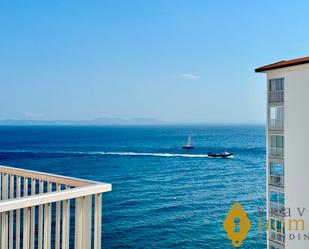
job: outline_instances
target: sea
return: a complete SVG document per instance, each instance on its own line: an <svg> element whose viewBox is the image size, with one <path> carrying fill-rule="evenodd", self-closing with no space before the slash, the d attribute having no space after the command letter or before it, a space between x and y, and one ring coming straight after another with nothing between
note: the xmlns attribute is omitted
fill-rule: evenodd
<svg viewBox="0 0 309 249"><path fill-rule="evenodd" d="M11 166L111 183L112 191L103 195L103 248L234 248L223 228L223 224L228 212L234 203L240 203L251 222L251 228L241 248L259 249L266 248L265 215L261 210L266 210L266 190L265 125L193 125L191 126L0 126L0 165ZM209 158L206 153L227 151L234 154L234 158ZM190 133L195 149L186 151L181 148Z"/></svg>

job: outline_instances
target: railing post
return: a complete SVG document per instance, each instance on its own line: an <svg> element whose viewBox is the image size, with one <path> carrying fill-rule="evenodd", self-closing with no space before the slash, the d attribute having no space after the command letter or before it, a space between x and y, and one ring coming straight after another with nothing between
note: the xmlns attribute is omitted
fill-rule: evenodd
<svg viewBox="0 0 309 249"><path fill-rule="evenodd" d="M32 206L30 210L30 248L33 249L35 248L35 215L35 206ZM35 195L36 193L36 181L35 179L31 179L31 195Z"/></svg>
<svg viewBox="0 0 309 249"><path fill-rule="evenodd" d="M62 202L62 249L69 249L69 238L70 232L69 234L70 228L70 200L65 200L63 201Z"/></svg>
<svg viewBox="0 0 309 249"><path fill-rule="evenodd" d="M94 249L101 249L101 235L102 217L102 194L97 194L95 195L94 208Z"/></svg>
<svg viewBox="0 0 309 249"><path fill-rule="evenodd" d="M28 249L29 247L29 217L28 208L24 208L23 211L23 249ZM26 176L24 179L24 197L28 196L28 179Z"/></svg>
<svg viewBox="0 0 309 249"><path fill-rule="evenodd" d="M43 205L39 205L38 210L38 249L42 249L43 245ZM39 193L43 193L44 191L44 182L43 180L39 180Z"/></svg>
<svg viewBox="0 0 309 249"><path fill-rule="evenodd" d="M46 203L48 204L44 204L44 249L50 249L51 247L51 242L50 244L51 236L50 237L51 229L51 212L50 203Z"/></svg>
<svg viewBox="0 0 309 249"><path fill-rule="evenodd" d="M29 211L28 213L29 208L24 208L23 211L23 249L28 249L29 247Z"/></svg>
<svg viewBox="0 0 309 249"><path fill-rule="evenodd" d="M1 217L1 232L2 230L1 239L1 249L7 249L8 247L8 219L7 212L2 212L1 215L2 219Z"/></svg>
<svg viewBox="0 0 309 249"><path fill-rule="evenodd" d="M90 249L91 245L91 218L92 200L92 196L84 196L83 199L83 249Z"/></svg>
<svg viewBox="0 0 309 249"><path fill-rule="evenodd" d="M50 203L48 203L44 205L44 249L50 249L51 247L51 206L52 204ZM48 192L52 192L52 183L50 182L48 182L48 186L47 190Z"/></svg>
<svg viewBox="0 0 309 249"><path fill-rule="evenodd" d="M16 249L19 249L20 247L20 209L17 209L16 212L16 243ZM17 176L16 183L16 198L19 198L21 195L21 177L19 176Z"/></svg>
<svg viewBox="0 0 309 249"><path fill-rule="evenodd" d="M2 173L2 200L4 200L8 199L8 174L4 173L3 175Z"/></svg>
<svg viewBox="0 0 309 249"><path fill-rule="evenodd" d="M76 198L75 205L75 249L84 249L83 246L83 207L83 197L78 197L80 198Z"/></svg>
<svg viewBox="0 0 309 249"><path fill-rule="evenodd" d="M56 220L55 227L56 225L55 232L55 249L60 249L60 220L61 216L60 209L61 202L56 202ZM59 184L57 184L56 189L58 191L62 190L61 189L61 185Z"/></svg>
<svg viewBox="0 0 309 249"><path fill-rule="evenodd" d="M13 245L14 241L13 242L14 234L14 212L12 209L9 213L9 249L13 249ZM15 184L14 186L15 179L14 175L10 175L10 199L13 199L14 197L14 196Z"/></svg>
<svg viewBox="0 0 309 249"><path fill-rule="evenodd" d="M2 212L1 215L1 248L6 249L7 249L8 243L8 219L7 212ZM4 200L8 199L8 174L2 174L2 199Z"/></svg>

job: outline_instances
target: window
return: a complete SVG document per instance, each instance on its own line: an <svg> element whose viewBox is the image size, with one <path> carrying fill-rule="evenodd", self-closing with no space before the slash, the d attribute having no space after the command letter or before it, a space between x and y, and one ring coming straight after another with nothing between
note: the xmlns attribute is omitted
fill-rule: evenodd
<svg viewBox="0 0 309 249"><path fill-rule="evenodd" d="M269 80L269 91L283 91L284 89L284 79L282 78L278 78L280 79L273 79Z"/></svg>
<svg viewBox="0 0 309 249"><path fill-rule="evenodd" d="M271 175L282 176L284 175L284 167L282 163L280 163L270 162L270 173Z"/></svg>
<svg viewBox="0 0 309 249"><path fill-rule="evenodd" d="M275 219L272 218L271 221L271 230L274 231L279 232L283 234L284 234L284 226L282 221Z"/></svg>
<svg viewBox="0 0 309 249"><path fill-rule="evenodd" d="M269 140L269 156L273 157L282 158L284 155L284 137L280 135L270 135Z"/></svg>
<svg viewBox="0 0 309 249"><path fill-rule="evenodd" d="M284 120L284 108L282 107L270 107L269 114L269 128L272 129L281 129L283 128Z"/></svg>
<svg viewBox="0 0 309 249"><path fill-rule="evenodd" d="M269 180L269 184L281 187L285 186L284 185L284 165L281 163L270 162L269 167L269 174L270 178Z"/></svg>
<svg viewBox="0 0 309 249"><path fill-rule="evenodd" d="M283 136L273 135L271 135L270 138L270 147L277 148L284 148L284 141Z"/></svg>
<svg viewBox="0 0 309 249"><path fill-rule="evenodd" d="M270 194L270 206L271 214L282 215L284 215L284 193L275 191L271 191Z"/></svg>
<svg viewBox="0 0 309 249"><path fill-rule="evenodd" d="M271 217L270 224L270 231L271 239L279 242L284 243L285 241L284 223L282 221L272 218Z"/></svg>
<svg viewBox="0 0 309 249"><path fill-rule="evenodd" d="M269 80L269 95L268 100L270 103L275 102L283 102L284 100L284 79L282 78L278 79L273 79Z"/></svg>

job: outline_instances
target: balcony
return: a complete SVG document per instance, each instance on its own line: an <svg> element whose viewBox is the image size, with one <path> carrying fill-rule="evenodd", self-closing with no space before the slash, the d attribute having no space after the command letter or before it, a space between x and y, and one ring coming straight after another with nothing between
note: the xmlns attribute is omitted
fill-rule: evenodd
<svg viewBox="0 0 309 249"><path fill-rule="evenodd" d="M283 158L284 156L284 148L282 148L270 147L269 150L269 155L270 157Z"/></svg>
<svg viewBox="0 0 309 249"><path fill-rule="evenodd" d="M284 124L283 120L277 119L270 119L269 122L269 129L275 129L282 130L284 128Z"/></svg>
<svg viewBox="0 0 309 249"><path fill-rule="evenodd" d="M270 233L270 238L271 240L281 244L284 245L285 241L285 235L279 232L273 231L273 229Z"/></svg>
<svg viewBox="0 0 309 249"><path fill-rule="evenodd" d="M0 210L0 217L1 229L0 233L1 249L35 249L33 248L44 249L59 248L66 249L72 248L79 249L101 249L102 202L102 193L111 191L111 184L90 181L26 170L2 166L0 166L1 193Z"/></svg>
<svg viewBox="0 0 309 249"><path fill-rule="evenodd" d="M271 216L275 215L284 217L284 211L285 211L283 206L277 203L271 202L270 203L270 214Z"/></svg>
<svg viewBox="0 0 309 249"><path fill-rule="evenodd" d="M270 175L269 182L269 184L275 186L280 187L284 187L284 176L280 175L282 176L274 175Z"/></svg>
<svg viewBox="0 0 309 249"><path fill-rule="evenodd" d="M268 94L268 101L269 103L284 102L284 91L270 91Z"/></svg>

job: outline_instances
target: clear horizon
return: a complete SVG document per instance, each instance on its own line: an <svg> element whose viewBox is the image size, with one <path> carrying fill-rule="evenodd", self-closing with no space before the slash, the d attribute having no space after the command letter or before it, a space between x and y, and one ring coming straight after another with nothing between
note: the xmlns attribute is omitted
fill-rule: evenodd
<svg viewBox="0 0 309 249"><path fill-rule="evenodd" d="M122 120L125 124L126 121L132 122L130 121L137 121L134 123L130 123L133 124L139 124L139 122L145 121L149 121L149 123L147 124L154 125L265 125L267 124L264 122L259 122L261 123L255 122L204 122L188 121L178 120L174 121L164 120L149 118L130 118L108 117L104 117L104 119L116 120L120 120L119 121L120 124ZM94 122L98 120L96 118L94 119L77 119L73 120L67 119L0 119L0 125L1 125L6 122L14 123L14 121L17 125L19 121L23 124L24 124L28 122L49 123L55 122L66 123L72 122L72 124L77 123L75 124L85 123L89 122L94 124ZM111 123L111 125L118 125L115 123ZM103 121L103 125L107 123ZM99 125L99 120L98 123Z"/></svg>
<svg viewBox="0 0 309 249"><path fill-rule="evenodd" d="M305 32L309 22L307 11L309 3L301 1L296 4L286 1L281 1L279 6L276 2L260 1L256 2L228 1L166 1L160 0L153 2L139 0L132 2L106 0L87 3L82 1L70 2L55 1L51 2L2 2L0 19L2 23L0 46L1 56L0 60L1 66L0 80L2 95L0 101L0 120L16 119L49 120L91 120L98 117L143 118L151 118L173 122L210 123L265 123L266 110L265 75L253 72L256 67L282 60L309 55L308 41L309 34ZM289 13L298 13L297 18Z"/></svg>

